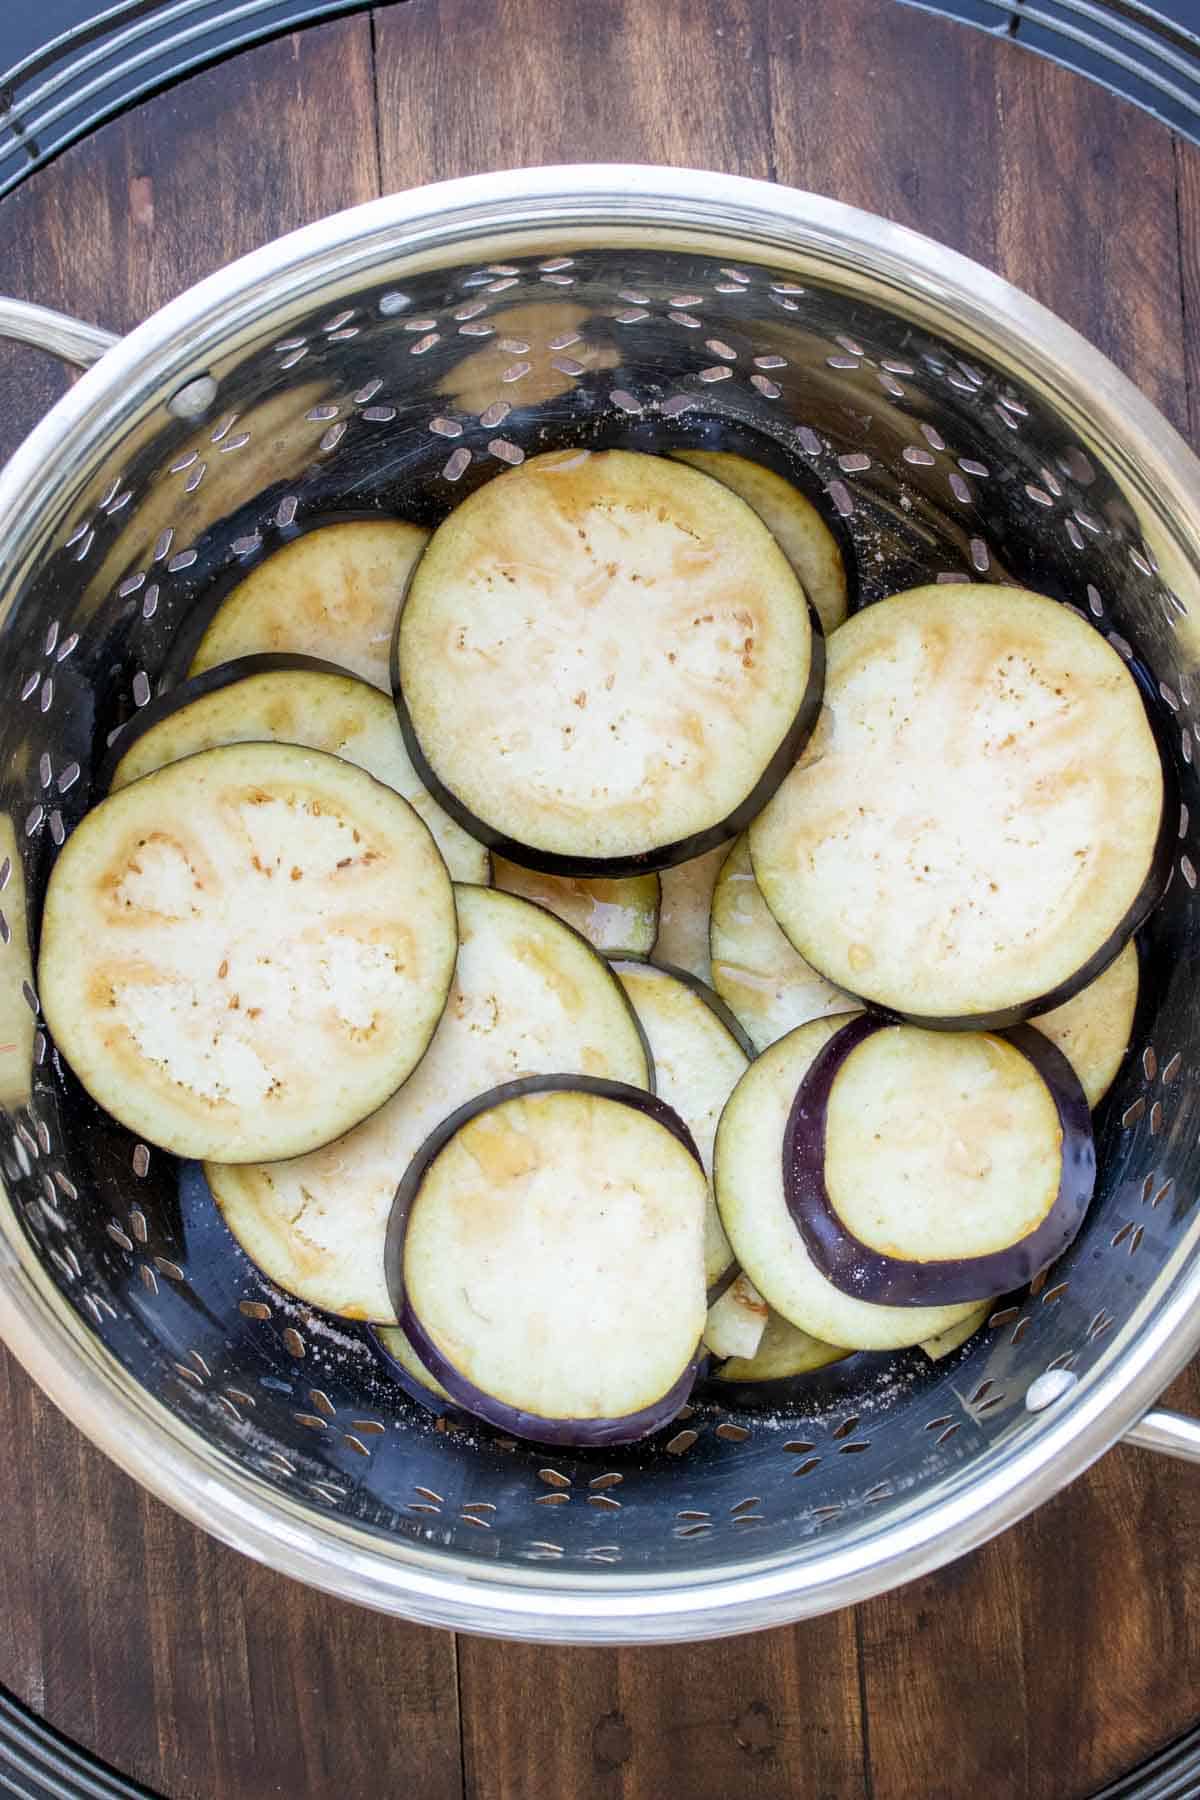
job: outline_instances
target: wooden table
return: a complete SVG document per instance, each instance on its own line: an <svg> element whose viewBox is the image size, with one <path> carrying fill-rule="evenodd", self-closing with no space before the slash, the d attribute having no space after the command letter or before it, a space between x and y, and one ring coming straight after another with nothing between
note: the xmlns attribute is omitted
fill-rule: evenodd
<svg viewBox="0 0 1200 1800"><path fill-rule="evenodd" d="M241 1559L179 1519L117 1472L0 1355L0 1619L0 1679L60 1729L157 1790L198 1800L269 1796L661 1800L947 1800L1086 1796L1193 1723L1200 1691L1200 1478L1187 1468L1119 1449L1021 1528L940 1574L842 1615L723 1644L643 1651L536 1649L434 1633L327 1600ZM833 195L938 236L1027 288L1103 347L1195 442L1200 433L1200 156L1142 113L1009 43L881 0L502 0L409 0L274 42L192 79L95 134L0 205L0 286L122 329L219 264L319 215L411 184L498 166L591 159L678 162L776 179ZM30 352L0 349L0 455L13 447L68 379ZM1195 1368L1169 1398L1200 1412Z"/></svg>

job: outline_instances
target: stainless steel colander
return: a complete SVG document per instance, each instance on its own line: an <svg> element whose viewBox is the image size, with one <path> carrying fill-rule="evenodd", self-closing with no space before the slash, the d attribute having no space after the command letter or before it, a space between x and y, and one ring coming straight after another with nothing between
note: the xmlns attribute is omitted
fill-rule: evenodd
<svg viewBox="0 0 1200 1800"><path fill-rule="evenodd" d="M300 1578L373 1606L456 1628L555 1641L666 1641L749 1630L856 1601L953 1558L1031 1510L1120 1437L1200 1460L1200 1425L1146 1408L1200 1344L1198 894L1200 795L1194 761L1200 718L1200 466L1172 429L1106 360L1054 317L983 269L910 232L822 199L746 180L648 168L590 166L492 175L385 199L294 234L195 287L122 341L37 309L0 300L0 331L94 366L0 473L0 1292L0 1332L31 1373L91 1438L148 1487L230 1543ZM79 1091L39 1020L33 952L43 885L114 732L181 668L182 650L239 574L312 521L384 508L436 520L467 490L538 447L574 442L744 445L777 461L820 502L854 554L860 605L921 579L1018 580L1071 603L1152 674L1179 781L1178 856L1167 898L1145 935L1143 997L1132 1048L1098 1124L1102 1183L1084 1234L1036 1293L999 1309L968 1347L937 1366L911 1351L868 1380L846 1377L780 1417L701 1403L675 1427L633 1450L553 1455L480 1429L445 1429L389 1385L359 1328L314 1313L267 1284L229 1238L194 1172L129 1137Z"/></svg>

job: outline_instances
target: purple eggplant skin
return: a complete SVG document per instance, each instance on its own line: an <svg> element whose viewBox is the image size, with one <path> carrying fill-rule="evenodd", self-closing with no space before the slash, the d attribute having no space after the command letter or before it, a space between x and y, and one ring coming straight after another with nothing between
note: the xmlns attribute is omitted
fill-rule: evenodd
<svg viewBox="0 0 1200 1800"><path fill-rule="evenodd" d="M732 840L751 824L796 762L816 725L824 693L825 655L824 633L814 607L807 605L811 629L810 667L806 687L794 720L752 790L724 820L672 843L624 857L575 857L538 849L513 839L479 819L441 779L424 755L403 695L399 669L400 625L419 561L409 576L394 630L391 657L393 695L400 726L412 764L424 786L455 822L489 849L509 861L540 872L566 876L610 878L655 872L688 861Z"/></svg>
<svg viewBox="0 0 1200 1800"><path fill-rule="evenodd" d="M171 688L142 709L123 727L104 760L97 777L95 791L101 797L108 795L118 767L133 744L150 729L193 702L253 676L279 672L304 672L338 676L345 680L362 681L353 672L325 660L298 653L264 652L245 656L216 666Z"/></svg>
<svg viewBox="0 0 1200 1800"><path fill-rule="evenodd" d="M372 1350L384 1366L389 1377L397 1385L415 1402L436 1417L462 1417L461 1410L440 1399L436 1394L416 1380L389 1352L373 1326L368 1326L367 1336Z"/></svg>
<svg viewBox="0 0 1200 1800"><path fill-rule="evenodd" d="M851 1021L831 1037L810 1066L794 1099L783 1140L783 1178L790 1214L816 1267L839 1290L863 1301L892 1306L947 1305L986 1298L1027 1284L1069 1247L1081 1227L1094 1191L1096 1167L1090 1112L1078 1078L1062 1053L1033 1027L1021 1025L999 1034L1030 1062L1052 1092L1062 1131L1062 1167L1057 1197L1043 1220L1019 1242L977 1258L919 1262L887 1257L850 1234L835 1211L824 1178L827 1109L832 1086L844 1061L865 1039L888 1024L867 1013Z"/></svg>
<svg viewBox="0 0 1200 1800"><path fill-rule="evenodd" d="M450 1140L470 1119L508 1100L539 1092L584 1092L631 1105L666 1127L702 1166L694 1140L680 1117L660 1099L631 1085L602 1078L570 1074L527 1077L498 1086L471 1100L442 1121L414 1156L399 1185L389 1222L385 1248L386 1276L394 1310L419 1359L453 1397L461 1409L507 1433L534 1442L561 1446L600 1447L635 1442L670 1423L689 1399L704 1360L701 1344L673 1387L650 1407L617 1419L549 1419L508 1406L464 1379L433 1343L408 1301L403 1282L403 1257L408 1218L429 1165Z"/></svg>
<svg viewBox="0 0 1200 1800"><path fill-rule="evenodd" d="M714 989L689 971L669 962L654 960L653 953L649 959L637 959L625 957L613 959L613 965L617 970L626 965L635 971L645 968L647 961L650 967L670 976L697 994L726 1029L749 1060L753 1061L757 1054L746 1032L730 1009Z"/></svg>

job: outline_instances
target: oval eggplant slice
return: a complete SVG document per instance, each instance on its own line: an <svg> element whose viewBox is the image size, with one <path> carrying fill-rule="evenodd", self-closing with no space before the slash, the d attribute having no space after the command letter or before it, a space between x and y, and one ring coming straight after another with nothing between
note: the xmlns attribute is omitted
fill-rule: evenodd
<svg viewBox="0 0 1200 1800"><path fill-rule="evenodd" d="M744 1272L771 1306L793 1325L826 1343L851 1349L888 1350L916 1344L968 1316L974 1306L889 1307L851 1298L826 1279L815 1266L789 1211L783 1180L783 1140L793 1100L813 1058L846 1021L841 1017L813 1021L790 1032L751 1064L726 1105L718 1128L714 1156L714 1183L722 1223Z"/></svg>
<svg viewBox="0 0 1200 1800"><path fill-rule="evenodd" d="M527 869L498 856L493 859L494 885L549 909L576 929L602 954L622 958L646 958L654 948L658 927L660 896L659 876L653 874L612 879L557 876Z"/></svg>
<svg viewBox="0 0 1200 1800"><path fill-rule="evenodd" d="M243 1162L300 1154L328 1142L379 1108L407 1078L427 1049L451 987L457 941L454 897L446 869L429 832L405 800L347 762L312 750L256 742L214 749L161 769L104 800L83 819L60 854L47 886L38 984L47 1021L62 1053L87 1091L125 1127L181 1156Z"/></svg>
<svg viewBox="0 0 1200 1800"><path fill-rule="evenodd" d="M771 532L799 578L816 611L827 637L845 621L848 609L846 571L836 539L817 509L796 487L773 470L746 457L723 451L680 450L670 452L674 459L685 462L723 483L750 505Z"/></svg>
<svg viewBox="0 0 1200 1800"><path fill-rule="evenodd" d="M705 1349L718 1358L752 1358L756 1353L771 1310L744 1274L739 1273L724 1292L709 1307L703 1340Z"/></svg>
<svg viewBox="0 0 1200 1800"><path fill-rule="evenodd" d="M856 1298L900 1307L975 1302L1026 1284L1067 1248L1081 1226L1095 1186L1095 1155L1087 1100L1071 1065L1056 1047L1029 1025L1001 1034L929 1032L864 1016L845 1024L814 1058L797 1091L783 1140L783 1176L789 1209L814 1263L837 1288Z"/></svg>
<svg viewBox="0 0 1200 1800"><path fill-rule="evenodd" d="M381 1326L369 1327L368 1335L387 1370L409 1396L429 1410L441 1415L455 1404L442 1384L425 1368L404 1331L398 1326Z"/></svg>
<svg viewBox="0 0 1200 1800"><path fill-rule="evenodd" d="M989 1300L953 1327L922 1342L920 1348L931 1361L940 1361L966 1343L985 1323L995 1304L995 1300Z"/></svg>
<svg viewBox="0 0 1200 1800"><path fill-rule="evenodd" d="M419 1358L462 1407L503 1430L542 1443L609 1445L634 1441L670 1422L692 1391L704 1318L703 1230L707 1183L685 1128L658 1099L617 1083L549 1078L516 1083L479 1098L446 1122L416 1157L398 1190L387 1252L394 1299L403 1303L402 1324Z"/></svg>
<svg viewBox="0 0 1200 1800"><path fill-rule="evenodd" d="M682 970L707 984L712 984L709 946L710 912L716 882L728 850L728 845L723 843L707 853L663 871L661 875L661 900L658 935L654 950L654 960L669 968Z"/></svg>
<svg viewBox="0 0 1200 1800"><path fill-rule="evenodd" d="M328 524L303 535L265 559L227 595L204 636L188 671L193 676L235 659L261 652L297 652L329 660L390 693L390 651L396 621L411 572L429 540L428 531L404 521L383 518Z"/></svg>
<svg viewBox="0 0 1200 1800"><path fill-rule="evenodd" d="M397 1322L385 1280L384 1246L391 1205L408 1164L437 1125L471 1098L515 1077L565 1071L605 1076L637 1086L649 1086L651 1070L639 1024L612 969L576 932L538 906L495 890L460 885L456 890L460 947L446 1010L423 1061L400 1091L357 1130L313 1155L268 1166L231 1168L208 1164L206 1176L225 1221L246 1252L278 1285L327 1311L388 1324Z"/></svg>
<svg viewBox="0 0 1200 1800"><path fill-rule="evenodd" d="M623 962L613 966L646 1034L655 1070L655 1091L684 1120L696 1143L711 1185L714 1138L723 1106L747 1067L750 1052L737 1025L714 993L685 972L652 965ZM714 1299L736 1264L710 1188L705 1231L705 1271L710 1297Z"/></svg>
<svg viewBox="0 0 1200 1800"><path fill-rule="evenodd" d="M733 1013L758 1052L794 1028L810 1020L846 1012L856 1005L854 998L827 981L804 961L775 920L756 883L747 838L743 833L726 856L713 893L710 928L712 984Z"/></svg>
<svg viewBox="0 0 1200 1800"><path fill-rule="evenodd" d="M397 631L392 675L398 710L417 769L448 811L495 851L552 873L611 876L671 866L730 838L754 817L792 763L813 724L820 697L824 642L812 630L806 597L786 559L753 510L719 482L666 458L615 450L540 456L476 489L438 528L414 573Z"/></svg>
<svg viewBox="0 0 1200 1800"><path fill-rule="evenodd" d="M454 880L487 883L490 874L488 852L440 808L419 781L406 751L390 699L358 677L309 657L262 655L242 658L190 679L140 712L123 733L109 787L114 791L167 764L216 746L249 741L278 741L323 751L357 765L405 798L429 828Z"/></svg>
<svg viewBox="0 0 1200 1800"><path fill-rule="evenodd" d="M1079 1078L1090 1108L1096 1109L1113 1082L1130 1043L1139 992L1139 964L1137 946L1132 940L1105 972L1063 1004L1049 1012L1037 1014L1029 1021L1065 1055Z"/></svg>
<svg viewBox="0 0 1200 1800"><path fill-rule="evenodd" d="M918 1024L997 1029L1058 1005L1102 973L1161 895L1170 857L1162 762L1137 683L1104 638L1070 609L1035 594L993 586L940 585L886 599L853 616L830 640L827 691L818 728L797 765L749 832L755 876L768 905L802 957L834 983Z"/></svg>

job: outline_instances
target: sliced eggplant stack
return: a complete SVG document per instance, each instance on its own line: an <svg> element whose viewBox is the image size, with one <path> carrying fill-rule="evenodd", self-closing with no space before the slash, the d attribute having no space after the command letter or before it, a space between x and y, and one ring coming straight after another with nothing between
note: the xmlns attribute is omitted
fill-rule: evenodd
<svg viewBox="0 0 1200 1800"><path fill-rule="evenodd" d="M191 679L145 707L122 733L108 787L112 792L159 768L205 750L234 743L260 741L290 743L340 756L402 795L428 826L454 880L487 883L490 872L487 851L442 810L423 786L411 765L390 699L361 678L317 659L298 655L263 655L242 657Z"/></svg>
<svg viewBox="0 0 1200 1800"><path fill-rule="evenodd" d="M660 901L660 878L653 874L611 879L559 876L527 869L498 856L492 859L495 886L547 908L576 929L604 956L639 959L649 956L654 947L658 929Z"/></svg>
<svg viewBox="0 0 1200 1800"><path fill-rule="evenodd" d="M92 1097L132 1132L181 1156L245 1162L304 1153L332 1140L378 1109L407 1078L427 1051L450 989L458 943L454 898L444 863L426 827L403 798L342 759L294 746L254 743L213 749L161 769L104 800L83 819L57 858L46 893L38 983L45 1015L60 1050Z"/></svg>
<svg viewBox="0 0 1200 1800"><path fill-rule="evenodd" d="M1062 1005L1049 1012L1037 1014L1029 1021L1063 1053L1079 1078L1090 1108L1095 1109L1112 1086L1129 1046L1138 1002L1140 978L1138 948L1132 940L1102 974Z"/></svg>
<svg viewBox="0 0 1200 1800"><path fill-rule="evenodd" d="M280 1286L312 1304L350 1318L396 1324L385 1277L384 1250L388 1220L398 1184L421 1145L445 1118L474 1097L516 1077L565 1071L606 1077L642 1088L651 1086L652 1071L640 1025L612 969L575 931L540 907L496 890L460 885L455 890L459 936L458 955L445 1012L422 1063L385 1106L356 1130L315 1154L289 1161L237 1168L208 1163L205 1174L226 1223L247 1254Z"/></svg>
<svg viewBox="0 0 1200 1800"><path fill-rule="evenodd" d="M822 691L823 641L812 629L806 596L787 560L755 512L720 482L665 458L617 450L540 456L476 489L437 530L414 572L397 630L393 666L395 698L414 764L446 809L494 851L554 874L613 876L668 867L729 840L756 815L794 761L814 722Z"/></svg>
<svg viewBox="0 0 1200 1800"><path fill-rule="evenodd" d="M518 1082L481 1097L443 1123L415 1158L399 1187L388 1237L387 1260L394 1303L417 1358L464 1410L519 1437L552 1444L611 1445L636 1441L672 1421L692 1390L705 1314L703 1238L707 1183L686 1129L662 1102L637 1089L595 1080L552 1078Z"/></svg>
<svg viewBox="0 0 1200 1800"><path fill-rule="evenodd" d="M327 659L389 693L390 657L395 624L412 570L430 538L427 530L403 521L382 518L331 523L306 533L259 563L224 599L200 643L189 669L191 676L253 653L294 652Z"/></svg>
<svg viewBox="0 0 1200 1800"><path fill-rule="evenodd" d="M972 1028L1003 1027L1058 1006L1104 971L1162 895L1171 854L1162 761L1136 681L1108 642L1072 609L1012 587L945 585L912 590L858 612L831 638L825 700L818 726L799 762L749 831L755 878L771 911L803 958L836 985L915 1023Z"/></svg>
<svg viewBox="0 0 1200 1800"><path fill-rule="evenodd" d="M967 1317L973 1304L904 1307L876 1304L847 1295L817 1269L790 1212L783 1176L783 1139L796 1093L814 1057L846 1022L844 1018L815 1020L790 1032L751 1064L728 1101L719 1123L714 1152L715 1191L722 1222L741 1268L770 1306L794 1327L825 1343L848 1349L890 1350L917 1344Z"/></svg>
<svg viewBox="0 0 1200 1800"><path fill-rule="evenodd" d="M849 608L845 565L837 541L821 514L798 488L773 470L746 457L725 451L677 450L671 456L720 481L750 505L770 531L796 573L816 611L827 637L844 622Z"/></svg>
<svg viewBox="0 0 1200 1800"><path fill-rule="evenodd" d="M681 970L712 986L712 974L709 945L710 916L715 884L728 851L728 845L723 843L707 853L664 870L661 875L661 902L658 934L653 954L654 960L669 968Z"/></svg>
<svg viewBox="0 0 1200 1800"><path fill-rule="evenodd" d="M736 1023L712 990L683 972L648 964L616 963L614 968L645 1032L655 1070L655 1091L685 1122L698 1147L707 1178L711 1181L714 1139L723 1107L749 1064L750 1049ZM732 1278L737 1265L710 1189L705 1228L705 1273L710 1299L714 1299Z"/></svg>
<svg viewBox="0 0 1200 1800"><path fill-rule="evenodd" d="M1095 1183L1095 1157L1088 1104L1076 1074L1060 1051L1030 1025L1001 1034L930 1032L864 1015L845 1024L823 1045L799 1084L783 1137L783 1178L789 1212L816 1268L844 1294L879 1305L917 1308L973 1302L1025 1285L1067 1249L1082 1225Z"/></svg>
<svg viewBox="0 0 1200 1800"><path fill-rule="evenodd" d="M741 836L726 855L713 893L710 926L712 985L728 1006L759 1053L799 1024L852 1010L857 1001L809 966L792 945L767 906L755 879L746 835Z"/></svg>

